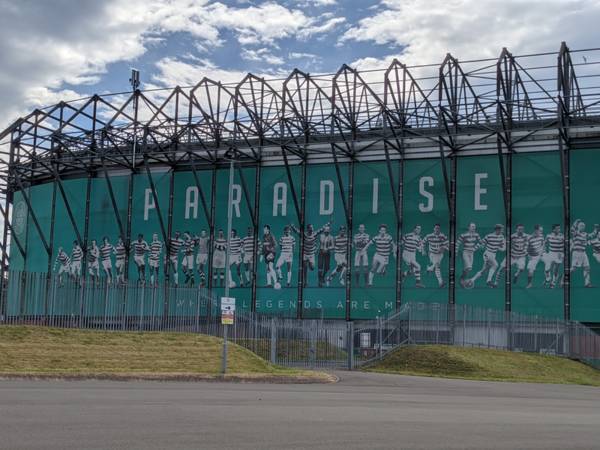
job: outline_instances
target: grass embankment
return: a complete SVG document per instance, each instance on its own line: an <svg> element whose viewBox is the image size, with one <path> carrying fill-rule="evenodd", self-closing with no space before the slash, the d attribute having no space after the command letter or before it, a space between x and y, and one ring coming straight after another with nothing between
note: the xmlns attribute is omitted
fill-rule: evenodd
<svg viewBox="0 0 600 450"><path fill-rule="evenodd" d="M222 343L221 339L209 336L189 333L127 332L111 332L22 326L16 327L0 327L0 377L22 376L39 377L132 379L170 379L187 380L220 378ZM289 382L331 381L331 377L323 373L289 369L273 365L244 348L229 343L227 379L258 380Z"/></svg>
<svg viewBox="0 0 600 450"><path fill-rule="evenodd" d="M403 347L389 354L382 360L364 369L373 372L479 380L572 384L600 386L600 371L581 363L564 358L535 354L486 349L433 345Z"/></svg>

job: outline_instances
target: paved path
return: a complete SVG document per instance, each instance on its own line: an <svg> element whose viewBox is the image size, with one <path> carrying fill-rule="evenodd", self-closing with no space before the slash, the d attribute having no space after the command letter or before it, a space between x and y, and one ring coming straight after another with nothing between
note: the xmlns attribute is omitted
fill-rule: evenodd
<svg viewBox="0 0 600 450"><path fill-rule="evenodd" d="M600 388L568 386L481 382L342 372L340 383L325 385L272 385L264 384L74 381L0 381L0 449L6 449L217 449L436 449L588 449L600 447Z"/></svg>

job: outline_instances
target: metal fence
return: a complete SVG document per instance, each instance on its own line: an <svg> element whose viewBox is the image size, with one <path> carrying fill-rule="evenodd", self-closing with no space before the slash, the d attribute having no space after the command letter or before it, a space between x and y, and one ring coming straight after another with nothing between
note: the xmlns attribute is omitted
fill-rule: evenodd
<svg viewBox="0 0 600 450"><path fill-rule="evenodd" d="M293 367L354 368L376 361L391 351L405 345L436 344L488 348L548 354L579 359L600 368L600 335L581 323L464 305L409 303L390 315L369 320L344 321L319 318L300 319L247 312L237 312L234 325L228 325L229 339L274 363ZM221 324L218 312L219 302L214 292L201 288L141 284L134 282L110 285L85 278L77 280L37 273L11 272L5 280L0 295L0 325L32 325L73 328L130 331L163 331L200 333L222 337L225 325Z"/></svg>

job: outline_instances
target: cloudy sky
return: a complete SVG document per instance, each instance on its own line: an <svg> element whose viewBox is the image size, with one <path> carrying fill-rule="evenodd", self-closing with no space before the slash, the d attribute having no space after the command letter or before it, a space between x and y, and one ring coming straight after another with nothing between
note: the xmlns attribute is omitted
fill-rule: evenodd
<svg viewBox="0 0 600 450"><path fill-rule="evenodd" d="M460 59L497 56L504 45L515 54L557 50L564 39L572 49L597 47L600 40L600 0L351 0L252 1L162 0L0 0L0 128L33 108L92 94L127 90L130 67L141 70L142 88L195 84L204 76L223 81L237 81L247 72L278 76L296 67L311 73L336 71L343 62L361 68L381 66L395 56L408 64L440 62L448 51Z"/></svg>

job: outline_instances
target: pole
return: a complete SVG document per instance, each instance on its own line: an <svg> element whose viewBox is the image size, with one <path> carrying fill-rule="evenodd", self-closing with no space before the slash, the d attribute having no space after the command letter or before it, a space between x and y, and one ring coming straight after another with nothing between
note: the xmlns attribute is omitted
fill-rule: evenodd
<svg viewBox="0 0 600 450"><path fill-rule="evenodd" d="M225 263L226 267L225 271L226 273L224 296L229 298L229 292L231 276L230 269L230 245L232 225L232 200L233 194L234 172L234 159L230 159L229 177L228 200L228 204L227 235L227 244L226 259ZM226 373L227 367L227 345L228 325L224 325L223 336L222 366L221 371L223 375Z"/></svg>

